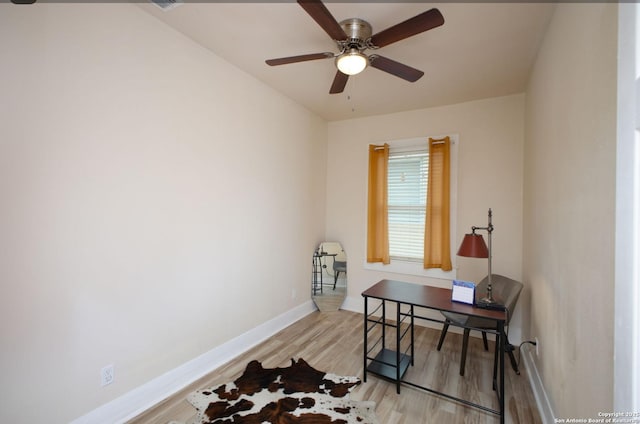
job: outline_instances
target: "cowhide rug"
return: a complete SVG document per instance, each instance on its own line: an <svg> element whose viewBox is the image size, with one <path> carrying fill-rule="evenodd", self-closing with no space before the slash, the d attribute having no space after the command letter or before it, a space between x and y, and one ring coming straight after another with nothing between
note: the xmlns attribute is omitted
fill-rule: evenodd
<svg viewBox="0 0 640 424"><path fill-rule="evenodd" d="M362 381L356 377L343 377L315 370L301 358L296 362L292 358L290 367L266 369L257 361L250 362L241 376L233 382L191 393L187 399L198 411L196 419L188 423L197 424L260 424L264 423L277 424L346 424L350 423L369 424L378 424L375 412L375 402L363 401L353 401L348 399L349 392Z"/></svg>

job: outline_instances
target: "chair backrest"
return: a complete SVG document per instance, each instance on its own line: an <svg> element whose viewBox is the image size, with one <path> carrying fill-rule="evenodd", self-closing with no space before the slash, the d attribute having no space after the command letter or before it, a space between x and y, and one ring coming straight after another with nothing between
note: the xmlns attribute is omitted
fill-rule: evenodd
<svg viewBox="0 0 640 424"><path fill-rule="evenodd" d="M347 271L346 266L347 265L346 261L334 261L333 266L333 270L336 271L345 272Z"/></svg>
<svg viewBox="0 0 640 424"><path fill-rule="evenodd" d="M520 294L523 288L523 283L514 280L504 276L492 273L492 290L494 298L506 306L508 313L507 324L508 324L512 316ZM485 296L488 284L488 275L476 286L476 297L479 298Z"/></svg>

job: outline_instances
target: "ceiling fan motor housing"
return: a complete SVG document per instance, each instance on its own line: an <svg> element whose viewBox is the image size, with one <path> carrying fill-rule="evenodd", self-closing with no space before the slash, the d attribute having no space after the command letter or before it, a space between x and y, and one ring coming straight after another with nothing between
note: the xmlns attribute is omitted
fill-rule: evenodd
<svg viewBox="0 0 640 424"><path fill-rule="evenodd" d="M368 48L367 42L372 37L372 26L367 22L358 18L352 18L341 21L339 24L347 35L347 39L338 41L339 46L343 50L355 47L361 50Z"/></svg>

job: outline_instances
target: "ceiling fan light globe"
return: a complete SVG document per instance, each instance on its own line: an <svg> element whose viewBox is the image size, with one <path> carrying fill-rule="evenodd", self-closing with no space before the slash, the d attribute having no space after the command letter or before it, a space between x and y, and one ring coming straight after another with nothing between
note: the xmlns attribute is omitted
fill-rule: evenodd
<svg viewBox="0 0 640 424"><path fill-rule="evenodd" d="M368 59L365 55L354 49L339 55L336 59L336 65L339 71L347 75L355 75L363 71L368 65Z"/></svg>

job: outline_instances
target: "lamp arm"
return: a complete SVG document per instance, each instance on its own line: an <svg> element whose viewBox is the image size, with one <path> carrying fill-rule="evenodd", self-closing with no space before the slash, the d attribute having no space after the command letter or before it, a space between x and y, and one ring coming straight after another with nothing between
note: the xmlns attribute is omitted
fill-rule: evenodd
<svg viewBox="0 0 640 424"><path fill-rule="evenodd" d="M477 230L484 230L489 232L487 233L491 233L494 229L493 225L490 224L490 225L486 227L482 227L472 226L472 232L474 232Z"/></svg>

